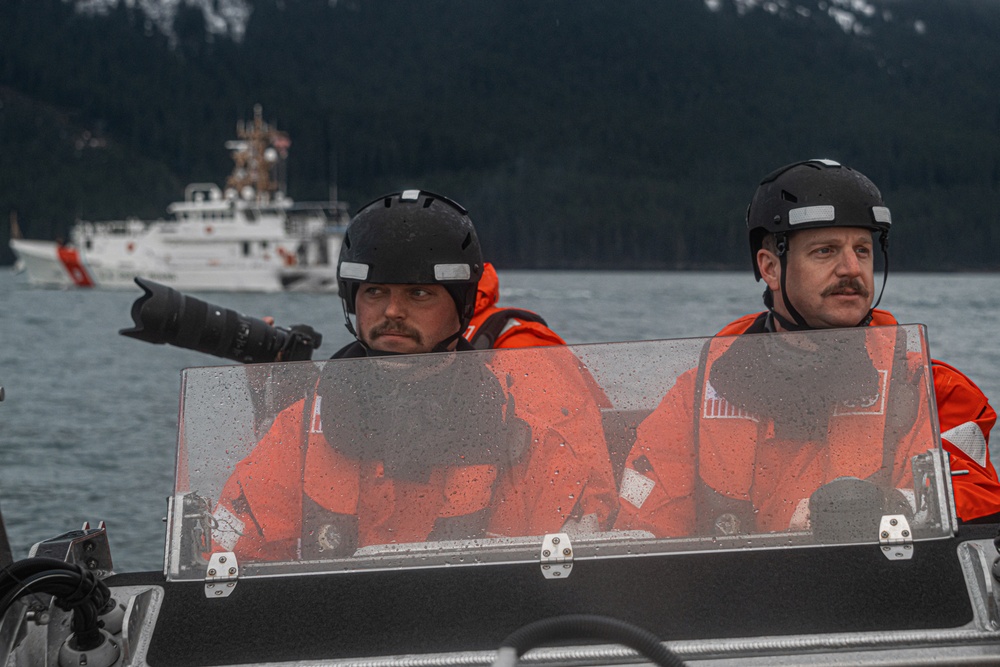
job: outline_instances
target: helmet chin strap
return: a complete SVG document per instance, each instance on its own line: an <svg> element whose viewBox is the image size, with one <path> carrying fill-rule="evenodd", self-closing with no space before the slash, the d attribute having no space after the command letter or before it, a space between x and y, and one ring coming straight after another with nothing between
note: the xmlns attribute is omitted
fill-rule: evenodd
<svg viewBox="0 0 1000 667"><path fill-rule="evenodd" d="M794 307L789 300L786 286L788 239L784 234L776 234L777 248L781 271L780 284L783 303L787 311L794 321L790 321L774 309L773 295L769 288L764 291L764 303L771 314L785 331L798 331L816 329L806 322L804 318ZM879 242L883 257L883 278L879 295L864 317L854 326L858 327L867 326L871 323L874 311L880 302L887 282L889 266L888 247L888 235L884 232L880 232Z"/></svg>
<svg viewBox="0 0 1000 667"><path fill-rule="evenodd" d="M351 321L349 312L348 311L347 303L345 299L341 299L343 312L345 319L345 325L350 334L356 338L360 343L360 338L357 333L353 324Z"/></svg>
<svg viewBox="0 0 1000 667"><path fill-rule="evenodd" d="M450 351L450 346L461 337L464 327L461 327L458 331L436 344L431 350L431 352L441 352Z"/></svg>
<svg viewBox="0 0 1000 667"><path fill-rule="evenodd" d="M451 297L455 305L459 321L459 327L457 331L435 345L430 352L442 352L449 351L452 344L459 340L469 323L472 313L464 314L465 302L459 290L450 286L446 286L448 293ZM474 304L475 295L475 291L473 290L472 296Z"/></svg>

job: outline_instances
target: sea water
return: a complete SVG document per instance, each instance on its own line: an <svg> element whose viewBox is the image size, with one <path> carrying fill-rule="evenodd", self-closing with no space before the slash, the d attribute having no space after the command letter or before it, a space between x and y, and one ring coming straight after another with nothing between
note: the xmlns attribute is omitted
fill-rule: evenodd
<svg viewBox="0 0 1000 667"><path fill-rule="evenodd" d="M0 269L0 384L7 394L0 406L0 504L16 559L26 556L31 544L90 522L106 521L117 571L161 569L167 497L172 493L181 368L228 363L190 350L144 343L118 335L118 330L132 325L129 308L142 291L36 290L8 269ZM570 343L708 336L739 315L760 310L762 287L746 272L555 272L501 271L502 304L535 310ZM881 304L905 323L926 323L932 354L966 372L1000 406L1000 348L994 339L1000 328L1000 274L893 274ZM308 323L326 336L316 358L327 356L351 340L338 297L328 294L261 294L197 293L197 298L254 316L273 315L280 324Z"/></svg>

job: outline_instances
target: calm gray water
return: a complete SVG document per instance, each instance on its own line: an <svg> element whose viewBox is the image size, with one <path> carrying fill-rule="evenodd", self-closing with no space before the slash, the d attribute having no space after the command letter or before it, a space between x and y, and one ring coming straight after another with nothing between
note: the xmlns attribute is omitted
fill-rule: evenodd
<svg viewBox="0 0 1000 667"><path fill-rule="evenodd" d="M189 366L219 365L219 359L169 346L155 346L119 336L117 330L131 325L130 305L141 292L33 290L7 268L0 271L0 380L8 397L0 405L0 502L16 557L23 557L34 542L81 526L84 521L106 520L117 570L161 569L166 497L172 492L180 370ZM543 313L552 327L571 343L708 336L739 315L760 309L760 288L748 273L510 272L501 272L502 302ZM932 354L962 369L1000 404L1000 348L994 339L1000 328L1000 275L898 274L891 278L883 304L902 322L927 323ZM282 324L309 323L327 336L320 352L329 355L348 340L339 299L329 295L301 294L258 295L203 293L198 298L249 314L273 314Z"/></svg>

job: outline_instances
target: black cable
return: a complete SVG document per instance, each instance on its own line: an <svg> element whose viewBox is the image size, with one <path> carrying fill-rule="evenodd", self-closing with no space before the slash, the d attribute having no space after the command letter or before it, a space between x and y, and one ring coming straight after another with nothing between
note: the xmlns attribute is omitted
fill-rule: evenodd
<svg viewBox="0 0 1000 667"><path fill-rule="evenodd" d="M14 562L0 571L0 594L4 594L9 587L18 583L20 579L45 570L67 569L67 563L57 559L41 557L36 557Z"/></svg>
<svg viewBox="0 0 1000 667"><path fill-rule="evenodd" d="M25 595L36 593L45 593L53 596L58 607L74 613L72 625L78 647L85 651L99 646L104 640L100 632L99 614L107 605L110 599L110 589L92 572L79 565L48 558L30 558L12 564L0 573L0 618L5 614L14 601Z"/></svg>
<svg viewBox="0 0 1000 667"><path fill-rule="evenodd" d="M617 619L598 615L577 614L548 618L527 625L510 634L502 643L494 667L513 667L525 652L545 643L568 639L588 639L593 638L612 641L632 648L661 667L683 667L684 663L651 632Z"/></svg>

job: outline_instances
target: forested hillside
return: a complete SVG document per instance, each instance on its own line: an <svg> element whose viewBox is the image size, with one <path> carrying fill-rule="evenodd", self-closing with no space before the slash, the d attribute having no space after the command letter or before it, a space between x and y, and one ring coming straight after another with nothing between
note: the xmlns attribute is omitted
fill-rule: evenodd
<svg viewBox="0 0 1000 667"><path fill-rule="evenodd" d="M25 235L41 239L63 235L76 218L97 219L127 215L158 217L189 181L222 181L231 166L223 143L260 102L267 119L292 136L288 190L298 200L326 198L332 180L355 208L379 194L405 187L421 187L450 195L470 209L489 255L503 268L683 268L744 267L748 261L742 217L759 177L785 162L827 156L857 167L880 185L894 216L892 255L895 269L999 269L1000 255L1000 3L987 0L900 0L875 3L881 13L861 35L841 28L812 0L781 15L724 0L712 12L702 0L549 0L540 3L521 0L257 0L241 42L206 32L201 11L182 5L171 36L164 35L138 10L119 5L106 16L82 16L63 0L2 0L0 9L0 261L8 261L9 212L14 212Z"/></svg>

